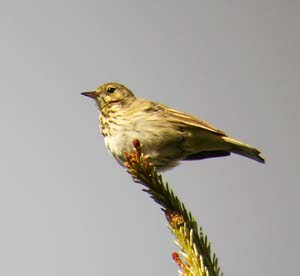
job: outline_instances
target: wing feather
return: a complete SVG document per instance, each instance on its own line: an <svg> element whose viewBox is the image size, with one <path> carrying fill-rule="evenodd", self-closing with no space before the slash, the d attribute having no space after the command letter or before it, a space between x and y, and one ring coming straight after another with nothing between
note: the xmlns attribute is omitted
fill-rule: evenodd
<svg viewBox="0 0 300 276"><path fill-rule="evenodd" d="M176 123L188 125L192 127L201 128L208 131L218 134L222 136L227 136L224 132L220 130L203 120L198 119L198 118L186 113L173 109L161 104L156 104L156 107L163 112L164 115L168 121L171 121Z"/></svg>

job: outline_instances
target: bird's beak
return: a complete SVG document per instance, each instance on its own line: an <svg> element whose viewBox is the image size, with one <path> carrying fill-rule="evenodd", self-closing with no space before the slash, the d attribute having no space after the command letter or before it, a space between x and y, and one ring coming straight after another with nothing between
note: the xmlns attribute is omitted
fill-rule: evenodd
<svg viewBox="0 0 300 276"><path fill-rule="evenodd" d="M91 91L87 92L82 92L81 94L88 97L95 99L97 96L97 95L96 91Z"/></svg>

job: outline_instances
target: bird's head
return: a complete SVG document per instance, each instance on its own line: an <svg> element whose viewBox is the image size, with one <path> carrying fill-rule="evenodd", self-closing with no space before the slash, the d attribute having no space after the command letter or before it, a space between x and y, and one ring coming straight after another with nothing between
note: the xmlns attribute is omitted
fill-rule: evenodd
<svg viewBox="0 0 300 276"><path fill-rule="evenodd" d="M93 91L85 92L81 93L82 95L95 99L96 102L101 112L103 108L109 105L113 104L117 104L123 106L132 102L135 98L134 94L127 88L124 85L116 83L105 83L97 88Z"/></svg>

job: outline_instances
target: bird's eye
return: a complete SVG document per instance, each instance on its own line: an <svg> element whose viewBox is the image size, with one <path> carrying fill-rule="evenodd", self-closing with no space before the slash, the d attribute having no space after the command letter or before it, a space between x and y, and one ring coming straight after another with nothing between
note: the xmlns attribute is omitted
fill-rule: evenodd
<svg viewBox="0 0 300 276"><path fill-rule="evenodd" d="M113 92L117 89L113 87L108 87L107 90L108 93L110 94L115 93Z"/></svg>

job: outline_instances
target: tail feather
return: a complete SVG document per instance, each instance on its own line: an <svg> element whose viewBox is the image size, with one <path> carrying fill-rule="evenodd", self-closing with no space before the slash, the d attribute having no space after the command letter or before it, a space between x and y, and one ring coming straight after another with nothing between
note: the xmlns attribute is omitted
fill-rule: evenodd
<svg viewBox="0 0 300 276"><path fill-rule="evenodd" d="M261 163L265 163L265 161L261 154L259 150L249 145L235 139L225 136L221 137L227 142L231 144L232 148L230 151L236 154L244 156L257 161Z"/></svg>

